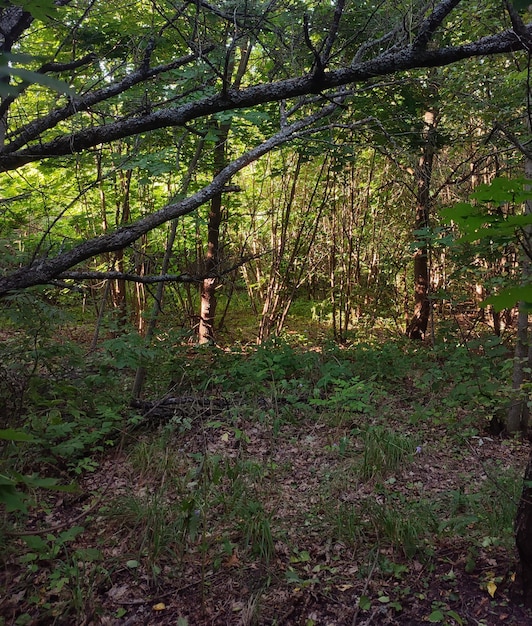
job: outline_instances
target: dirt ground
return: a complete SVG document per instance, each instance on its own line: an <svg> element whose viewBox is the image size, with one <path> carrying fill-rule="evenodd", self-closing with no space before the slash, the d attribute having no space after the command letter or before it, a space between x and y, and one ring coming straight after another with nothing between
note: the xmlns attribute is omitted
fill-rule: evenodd
<svg viewBox="0 0 532 626"><path fill-rule="evenodd" d="M528 444L486 436L470 437L459 450L445 441L448 435L433 428L417 429L412 434L417 453L388 479L384 496L376 479L362 481L352 470L353 455L338 455L336 444L353 424L332 425L314 420L307 423L284 423L273 436L271 424L241 421L233 431L197 425L171 439L165 453L174 455L173 472L189 471L190 458L199 452L230 463L236 459L252 461L262 472L253 487L266 506L274 546L268 559L254 552L242 533L227 527L221 506L209 513L202 531L178 557L161 552L156 577L142 561L133 566L135 534L144 529L119 522L107 509L117 497L154 491L164 477L134 468L130 451L135 442L129 441L102 460L98 470L83 479L80 494L58 496L45 511L37 511L26 527L43 535L43 527L55 531L80 524L84 528L71 547L99 549L102 559L91 564L74 563L81 579L73 590L71 577L61 589L50 589L50 578L64 554L40 560L32 573L11 554L0 573L3 592L0 607L1 624L98 626L168 625L191 626L267 625L328 626L410 625L434 623L454 625L532 625L532 614L520 605L515 554L512 548L469 540L467 527L460 536L440 536L409 555L380 536L378 529L356 541L345 541L345 528L331 533L331 524L349 523L329 513L340 503L357 503L360 511L381 506L385 497L422 494L426 498L444 491L468 490L475 481L492 481L492 473L511 466L521 471L528 455ZM230 550L221 550L222 536L231 537ZM9 539L27 551L21 536ZM151 435L140 433L136 443ZM216 489L227 489L221 481Z"/></svg>

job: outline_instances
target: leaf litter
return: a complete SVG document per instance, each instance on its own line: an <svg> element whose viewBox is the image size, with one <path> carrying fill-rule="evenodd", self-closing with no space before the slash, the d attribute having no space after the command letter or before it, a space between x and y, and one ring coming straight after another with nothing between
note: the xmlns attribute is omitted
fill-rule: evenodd
<svg viewBox="0 0 532 626"><path fill-rule="evenodd" d="M511 527L497 530L498 512L486 510L498 500L516 498L498 478L512 470L519 477L528 455L528 446L517 441L481 435L454 439L445 425L408 424L408 407L398 400L385 427L409 441L393 468L379 466L379 456L365 469L372 417L356 414L335 421L330 415L289 406L281 417L271 410L235 417L235 411L217 414L215 423L207 411L185 428L156 427L152 432L136 432L100 462L99 469L83 478L80 491L89 498L47 495L48 518L37 511L25 524L40 534L43 526L81 524L85 531L54 553L21 564L16 553L7 558L2 571L3 598L0 609L6 624L163 625L280 625L459 624L532 624L532 616L520 605L515 578L516 558L511 542ZM72 557L80 580L67 573L63 586L49 583L59 558L65 563ZM83 561L83 550L96 550L100 557ZM21 552L27 548L22 536L14 538Z"/></svg>

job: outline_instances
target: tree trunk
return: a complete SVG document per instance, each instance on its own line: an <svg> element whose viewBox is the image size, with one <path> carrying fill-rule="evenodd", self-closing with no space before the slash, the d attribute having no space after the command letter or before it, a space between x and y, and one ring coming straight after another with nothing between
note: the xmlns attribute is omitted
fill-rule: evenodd
<svg viewBox="0 0 532 626"><path fill-rule="evenodd" d="M162 311L162 307L164 295L165 283L160 281L157 287L150 317L146 328L145 341L148 347L156 331L159 315ZM160 273L163 276L168 273L177 232L178 220L174 218L171 222ZM197 144L194 156L192 160L189 164L188 169L180 189L180 195L187 195L193 172L197 165L204 147L204 141L202 138ZM136 399L140 398L143 389L146 376L146 367L142 363L137 369L131 395Z"/></svg>
<svg viewBox="0 0 532 626"><path fill-rule="evenodd" d="M517 332L512 379L512 388L515 395L509 408L506 420L506 429L507 433L527 432L528 428L529 415L528 400L521 392L522 385L529 377L526 371L530 369L531 359L529 341L529 315L527 303L520 302L519 307ZM522 283L527 285L530 281L531 263L529 256L532 237L530 225L523 228L523 244L527 249L521 252L521 261ZM532 159L525 155L525 178L532 179ZM532 214L532 201L527 200L525 204L525 214Z"/></svg>
<svg viewBox="0 0 532 626"><path fill-rule="evenodd" d="M216 307L216 290L218 283L216 276L209 276L202 281L200 289L200 317L198 333L199 344L214 343L214 327ZM220 262L219 253L219 244L220 226L222 222L222 190L211 199L208 228L207 254L205 260L205 271L208 276L214 274L219 267ZM224 91L230 86L234 90L239 89L249 61L252 47L251 42L247 42L239 48L240 58L234 80L231 84L235 60L233 43L227 53L224 77ZM232 122L225 122L218 125L217 141L214 151L214 174L215 178L226 166L227 142Z"/></svg>
<svg viewBox="0 0 532 626"><path fill-rule="evenodd" d="M430 208L430 193L435 147L435 140L437 121L437 113L433 108L425 112L424 119L425 127L424 131L425 145L416 170L417 183L415 227L416 232L429 228ZM430 279L429 262L429 246L424 242L416 251L414 255L414 281L415 285L414 298L414 310L406 331L407 336L411 339L421 340L425 338L430 316L429 283Z"/></svg>
<svg viewBox="0 0 532 626"><path fill-rule="evenodd" d="M523 599L526 606L532 609L532 456L531 456L525 471L523 487L515 522L515 536L520 562L520 573L523 592Z"/></svg>
<svg viewBox="0 0 532 626"><path fill-rule="evenodd" d="M201 344L214 343L214 327L216 307L216 291L218 280L213 274L218 270L220 262L219 249L220 226L222 221L222 193L220 192L212 198L210 205L208 229L207 251L205 261L205 274L209 276L203 279L200 289L200 318L198 332L198 342ZM214 151L214 158L215 176L219 173L225 165L227 140L230 128L230 124L221 124L218 131L218 139Z"/></svg>

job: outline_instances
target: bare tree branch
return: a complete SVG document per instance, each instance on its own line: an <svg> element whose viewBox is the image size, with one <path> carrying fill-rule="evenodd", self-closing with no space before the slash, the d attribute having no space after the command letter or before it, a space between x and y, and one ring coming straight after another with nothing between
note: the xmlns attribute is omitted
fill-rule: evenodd
<svg viewBox="0 0 532 626"><path fill-rule="evenodd" d="M21 289L40 284L48 283L82 261L100 254L125 248L143 235L166 222L190 213L224 190L227 182L240 170L270 151L289 141L302 130L334 112L341 103L341 97L337 103L332 103L318 111L292 124L241 156L227 166L213 179L211 183L188 198L167 205L163 208L131 224L115 231L84 242L54 258L37 259L33 264L22 268L0 279L0 298L15 289Z"/></svg>
<svg viewBox="0 0 532 626"><path fill-rule="evenodd" d="M463 45L431 50L420 50L409 46L403 49L386 52L373 59L352 66L324 73L319 81L312 75L252 86L241 90L229 90L225 93L207 96L180 106L81 130L21 149L22 145L75 112L76 102L51 113L46 119L36 121L34 126L30 124L21 137L6 146L0 153L0 171L12 170L24 164L47 158L77 153L94 146L164 127L181 126L193 120L224 111L240 109L324 91L352 83L360 83L376 77L413 69L443 66L472 57L496 54L524 49L522 37L517 36L512 29ZM136 83L143 78L135 72L116 85L105 88L96 94L88 94L81 104L86 108L94 99L98 102L105 98L102 92L108 89L116 93L126 90L125 83L132 80ZM176 66L188 62L194 55L175 61ZM532 25L527 25L526 32L532 35ZM159 68L153 68L152 73L163 71Z"/></svg>
<svg viewBox="0 0 532 626"><path fill-rule="evenodd" d="M525 50L531 50L532 46L532 40L531 35L513 4L508 0L504 0L504 4L510 17L513 29L516 35L521 41Z"/></svg>
<svg viewBox="0 0 532 626"><path fill-rule="evenodd" d="M438 4L429 16L421 24L418 34L415 39L412 46L416 50L425 49L436 31L445 19L460 2L462 0L444 0Z"/></svg>
<svg viewBox="0 0 532 626"><path fill-rule="evenodd" d="M141 276L137 274L127 273L116 271L103 272L95 271L80 271L78 272L64 272L57 276L57 279L61 281L68 280L122 280L145 284L151 284L163 282L194 283L199 283L203 280L204 276L197 276L186 273L180 274L152 275L148 276ZM56 280L50 281L55 284Z"/></svg>
<svg viewBox="0 0 532 626"><path fill-rule="evenodd" d="M221 278L235 271L247 263L264 255L263 253L243 257L229 267L212 272L197 275L188 273L174 274L161 274L157 275L141 276L137 274L114 271L100 272L102 271L73 271L60 273L56 278L52 280L52 284L59 284L63 287L69 287L69 285L58 281L71 280L123 280L145 284L152 284L164 282L191 283L200 283L204 280L210 278Z"/></svg>
<svg viewBox="0 0 532 626"><path fill-rule="evenodd" d="M98 90L88 93L84 96L72 99L67 105L50 113L42 118L36 120L24 127L17 138L10 141L0 153L11 153L32 141L45 131L53 128L59 123L80 112L88 109L96 104L110 99L126 91L135 85L160 75L171 70L176 69L198 59L197 53L192 53L167 64L160 65L151 69L144 66L128 75L124 79ZM206 51L211 51L215 46L210 46ZM80 132L89 132L94 129L88 129ZM5 112L0 109L0 116Z"/></svg>

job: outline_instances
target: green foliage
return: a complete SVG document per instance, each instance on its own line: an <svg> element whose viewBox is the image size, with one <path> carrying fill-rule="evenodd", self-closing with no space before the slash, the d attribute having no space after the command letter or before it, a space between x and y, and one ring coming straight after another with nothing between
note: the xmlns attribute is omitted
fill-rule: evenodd
<svg viewBox="0 0 532 626"><path fill-rule="evenodd" d="M76 95L73 89L64 82L54 77L24 68L11 65L12 62L20 60L20 56L5 53L0 56L0 77L13 77L21 80L20 84L11 84L3 82L0 85L0 94L2 97L13 96L22 91L27 85L36 84L46 87L59 93L74 97Z"/></svg>
<svg viewBox="0 0 532 626"><path fill-rule="evenodd" d="M57 7L54 0L11 0L11 4L22 7L24 11L29 12L34 18L45 22L57 16Z"/></svg>
<svg viewBox="0 0 532 626"><path fill-rule="evenodd" d="M481 185L471 196L473 203L459 203L440 212L447 223L454 223L462 234L457 240L458 245L473 244L473 252L479 256L492 257L506 246L516 243L524 234L525 246L529 246L527 233L532 222L532 214L527 211L523 214L520 210L524 203L532 201L531 181L523 178L495 178L490 185ZM532 302L532 286L526 284L517 286L508 286L485 299L483 306L492 305L496 311L513 307L517 301Z"/></svg>
<svg viewBox="0 0 532 626"><path fill-rule="evenodd" d="M330 390L326 399L318 398L313 398L309 401L311 405L322 407L337 413L359 413L371 415L375 412L376 404L383 394L372 381L362 381L359 377L354 377L350 381L346 381L339 379L331 379L328 386ZM317 384L317 390L319 390L322 382L322 378Z"/></svg>
<svg viewBox="0 0 532 626"><path fill-rule="evenodd" d="M9 466L5 458L0 460L0 503L4 504L7 512L20 511L26 513L28 512L28 505L31 501L30 493L38 489L51 489L55 491L75 491L75 486L72 485L68 486L59 485L57 480L53 478L41 477L37 475L23 475ZM5 429L0 431L0 440L12 442L24 442L35 445L39 442L35 437L23 431L19 431L12 429ZM11 450L16 450L16 446L12 444ZM4 450L5 457L10 458Z"/></svg>
<svg viewBox="0 0 532 626"><path fill-rule="evenodd" d="M25 566L28 583L25 590L28 603L39 611L39 615L43 618L56 619L58 614L69 620L78 621L84 617L89 599L108 574L107 570L101 565L102 553L96 548L79 547L75 545L85 530L82 526L73 526L56 534L48 533L43 537L39 535L25 535L22 539L26 547L19 556L20 562ZM34 588L30 581L33 577L40 582L38 588ZM42 598L54 598L55 602L46 601ZM27 623L18 620L17 623Z"/></svg>

